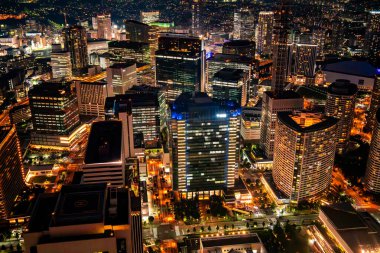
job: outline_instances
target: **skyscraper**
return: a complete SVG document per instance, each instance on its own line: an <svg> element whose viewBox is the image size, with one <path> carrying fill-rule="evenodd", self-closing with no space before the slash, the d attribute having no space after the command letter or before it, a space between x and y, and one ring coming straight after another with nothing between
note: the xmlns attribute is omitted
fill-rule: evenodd
<svg viewBox="0 0 380 253"><path fill-rule="evenodd" d="M376 115L380 105L380 76L378 73L375 78L375 81L372 93L370 108L370 111L367 120L367 126L366 126L371 132L374 129L376 121Z"/></svg>
<svg viewBox="0 0 380 253"><path fill-rule="evenodd" d="M223 44L223 48L222 50L223 54L237 55L242 56L248 57L254 59L255 55L255 42L248 40L231 40L233 41L226 42Z"/></svg>
<svg viewBox="0 0 380 253"><path fill-rule="evenodd" d="M291 91L285 91L279 94L269 91L263 93L262 106L261 126L260 137L260 142L261 146L264 151L266 156L271 159L273 156L274 150L275 130L278 112L287 112L295 110L301 110L303 107L303 98L295 92Z"/></svg>
<svg viewBox="0 0 380 253"><path fill-rule="evenodd" d="M24 182L22 158L21 150L19 142L15 125L10 126L1 126L0 129L0 218L4 219L8 218L11 213L12 208L16 197L22 190L24 186Z"/></svg>
<svg viewBox="0 0 380 253"><path fill-rule="evenodd" d="M54 51L51 53L51 57L52 77L55 78L66 78L70 79L72 76L72 66L70 52L64 51Z"/></svg>
<svg viewBox="0 0 380 253"><path fill-rule="evenodd" d="M270 55L272 51L272 37L273 33L274 13L271 11L263 11L259 13L259 15L257 29L257 37L256 41L257 45L257 52L262 55Z"/></svg>
<svg viewBox="0 0 380 253"><path fill-rule="evenodd" d="M335 117L339 119L337 134L337 151L339 154L343 153L350 136L350 133L353 122L354 116L355 102L358 90L357 85L349 82L351 81L339 79L337 80L328 87L327 98L325 110L326 115Z"/></svg>
<svg viewBox="0 0 380 253"><path fill-rule="evenodd" d="M319 199L329 186L331 181L335 155L336 137L338 119L331 117L327 117L320 113L294 112L279 112L277 116L277 121L272 175L277 188L278 188L289 197L291 203L296 203L302 200Z"/></svg>
<svg viewBox="0 0 380 253"><path fill-rule="evenodd" d="M62 33L64 44L64 49L70 52L72 65L73 69L80 69L84 68L88 66L87 38L86 29L83 27L74 25L63 29Z"/></svg>
<svg viewBox="0 0 380 253"><path fill-rule="evenodd" d="M96 116L97 117L104 118L105 114L105 102L107 97L113 96L113 92L112 88L104 82L87 82L75 81L76 93L78 102L79 112L82 115Z"/></svg>
<svg viewBox="0 0 380 253"><path fill-rule="evenodd" d="M249 40L253 41L254 40L255 30L255 21L254 14L247 8L243 8L239 10L234 12L234 22L233 39Z"/></svg>
<svg viewBox="0 0 380 253"><path fill-rule="evenodd" d="M101 14L97 15L97 38L100 39L112 40L112 30L111 15L109 14Z"/></svg>
<svg viewBox="0 0 380 253"><path fill-rule="evenodd" d="M312 77L314 77L315 73L316 65L316 59L317 47L316 45L308 44L296 44L295 63L295 74L299 76Z"/></svg>
<svg viewBox="0 0 380 253"><path fill-rule="evenodd" d="M248 73L240 69L223 68L223 69L217 72L214 76L212 80L212 94L213 98L221 100L228 100L233 101L238 104L242 106L246 105L248 101L248 83L249 79L248 77Z"/></svg>
<svg viewBox="0 0 380 253"><path fill-rule="evenodd" d="M59 83L48 82L33 86L29 93L30 108L32 115L33 129L31 141L31 144L38 147L61 148L69 149L74 146L79 137L85 130L80 124L79 113L77 101L77 97L71 89L70 83L62 82Z"/></svg>
<svg viewBox="0 0 380 253"><path fill-rule="evenodd" d="M365 178L365 185L368 191L376 193L380 193L380 111L379 108L376 114L373 134L370 148L370 152L368 157L366 173Z"/></svg>
<svg viewBox="0 0 380 253"><path fill-rule="evenodd" d="M281 93L286 85L287 81L288 52L288 38L289 30L290 14L289 8L286 4L286 1L282 1L282 3L279 7L274 13L273 39L273 55L272 78L272 91L276 93Z"/></svg>
<svg viewBox="0 0 380 253"><path fill-rule="evenodd" d="M142 23L150 25L151 23L158 22L160 18L160 12L158 11L141 11L140 14L140 20Z"/></svg>
<svg viewBox="0 0 380 253"><path fill-rule="evenodd" d="M129 89L133 86L137 84L137 80L136 63L131 61L132 62L116 63L114 64L108 68L107 69L107 84L111 87L112 87L114 95L115 94L123 94Z"/></svg>
<svg viewBox="0 0 380 253"><path fill-rule="evenodd" d="M132 112L133 133L135 136L141 134L143 135L143 140L146 141L157 140L160 134L160 130L166 123L166 105L164 95L160 88L148 86L134 86L124 94L107 98L105 107L106 113L106 119L119 119L123 118L122 114Z"/></svg>
<svg viewBox="0 0 380 253"><path fill-rule="evenodd" d="M369 14L369 23L367 27L366 38L366 45L370 62L376 66L380 66L380 11L371 11Z"/></svg>
<svg viewBox="0 0 380 253"><path fill-rule="evenodd" d="M166 97L168 102L173 101L183 92L205 91L205 53L203 41L197 37L191 37L180 34L164 34L159 39L159 49L156 53L156 79L157 85L166 88Z"/></svg>
<svg viewBox="0 0 380 253"><path fill-rule="evenodd" d="M194 36L201 34L201 27L200 23L201 17L200 18L201 12L201 1L203 0L191 0L191 5L192 23L191 30L193 35L196 35Z"/></svg>
<svg viewBox="0 0 380 253"><path fill-rule="evenodd" d="M233 103L222 104L213 100L204 93L183 93L176 100L171 107L171 129L173 172L173 181L174 189L190 197L194 196L198 193L201 199L213 194L221 194L222 190L233 187L238 153L238 143L239 119L240 109Z"/></svg>

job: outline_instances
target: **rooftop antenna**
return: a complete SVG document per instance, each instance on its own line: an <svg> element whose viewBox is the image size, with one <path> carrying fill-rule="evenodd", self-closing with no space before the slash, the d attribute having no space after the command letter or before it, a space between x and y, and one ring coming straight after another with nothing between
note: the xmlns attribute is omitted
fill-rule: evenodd
<svg viewBox="0 0 380 253"><path fill-rule="evenodd" d="M65 10L63 14L64 14L64 22L66 28L68 26L67 19L67 14Z"/></svg>

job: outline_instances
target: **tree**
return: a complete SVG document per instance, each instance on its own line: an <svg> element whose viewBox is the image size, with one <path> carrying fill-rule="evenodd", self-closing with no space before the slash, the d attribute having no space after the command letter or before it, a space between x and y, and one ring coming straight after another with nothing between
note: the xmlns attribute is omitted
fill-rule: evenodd
<svg viewBox="0 0 380 253"><path fill-rule="evenodd" d="M209 227L208 225L208 231L211 231L212 230L210 225Z"/></svg>
<svg viewBox="0 0 380 253"><path fill-rule="evenodd" d="M201 232L204 232L204 228L205 227L201 226Z"/></svg>
<svg viewBox="0 0 380 253"><path fill-rule="evenodd" d="M246 228L250 228L248 227L250 226L248 222L246 224Z"/></svg>
<svg viewBox="0 0 380 253"><path fill-rule="evenodd" d="M193 227L193 231L195 234L196 230L196 227Z"/></svg>
<svg viewBox="0 0 380 253"><path fill-rule="evenodd" d="M189 234L190 233L190 229L187 229L187 233Z"/></svg>
<svg viewBox="0 0 380 253"><path fill-rule="evenodd" d="M149 223L152 224L153 224L154 220L154 217L153 216L149 216L148 219Z"/></svg>
<svg viewBox="0 0 380 253"><path fill-rule="evenodd" d="M218 230L219 232L219 228L220 229L218 225L216 227L217 232Z"/></svg>
<svg viewBox="0 0 380 253"><path fill-rule="evenodd" d="M212 195L210 198L210 212L212 216L226 216L227 214L227 210L224 206L222 197L216 195Z"/></svg>
<svg viewBox="0 0 380 253"><path fill-rule="evenodd" d="M255 221L253 225L255 226L253 227L257 227L258 223Z"/></svg>
<svg viewBox="0 0 380 253"><path fill-rule="evenodd" d="M227 225L224 225L224 226L225 231L228 227Z"/></svg>
<svg viewBox="0 0 380 253"><path fill-rule="evenodd" d="M234 223L233 225L232 223L231 228L234 229L235 227Z"/></svg>
<svg viewBox="0 0 380 253"><path fill-rule="evenodd" d="M266 223L265 222L264 220L262 223L263 228L264 228Z"/></svg>

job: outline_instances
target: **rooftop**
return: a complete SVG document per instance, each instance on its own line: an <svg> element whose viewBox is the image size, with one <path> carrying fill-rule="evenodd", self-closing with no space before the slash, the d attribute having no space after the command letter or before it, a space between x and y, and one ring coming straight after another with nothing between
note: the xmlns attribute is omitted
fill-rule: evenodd
<svg viewBox="0 0 380 253"><path fill-rule="evenodd" d="M214 78L219 80L224 81L237 82L242 79L244 75L244 71L240 69L224 68L214 74Z"/></svg>
<svg viewBox="0 0 380 253"><path fill-rule="evenodd" d="M255 42L248 40L234 40L226 42L223 45L223 47L251 47L255 45Z"/></svg>
<svg viewBox="0 0 380 253"><path fill-rule="evenodd" d="M201 238L201 242L204 248L218 247L225 246L233 245L246 244L261 243L261 242L257 234L248 234L244 235L233 235L231 236L217 237Z"/></svg>
<svg viewBox="0 0 380 253"><path fill-rule="evenodd" d="M217 53L207 60L210 61L216 61L227 62L246 63L246 64L251 63L254 61L252 58L246 56L236 55L227 54Z"/></svg>
<svg viewBox="0 0 380 253"><path fill-rule="evenodd" d="M350 83L350 81L348 80L342 79L338 79L328 87L328 93L338 95L352 96L358 92L358 88L356 84Z"/></svg>
<svg viewBox="0 0 380 253"><path fill-rule="evenodd" d="M351 249L354 252L375 252L379 252L380 248L380 225L372 216L365 212L357 212L349 203L341 203L328 206L321 206L320 211L324 213L328 220L333 226L336 231L339 235Z"/></svg>
<svg viewBox="0 0 380 253"><path fill-rule="evenodd" d="M50 226L63 226L80 224L95 223L103 222L104 220L106 193L107 187L105 183L103 184L92 184L70 185L63 185L59 196Z"/></svg>
<svg viewBox="0 0 380 253"><path fill-rule="evenodd" d="M119 62L113 64L108 68L117 69L126 68L130 67L137 64L136 63L136 62L132 60L131 61Z"/></svg>
<svg viewBox="0 0 380 253"><path fill-rule="evenodd" d="M271 91L267 91L265 92L270 98L279 99L294 99L301 98L301 96L297 93L291 90L286 90L281 93L279 93L277 94Z"/></svg>
<svg viewBox="0 0 380 253"><path fill-rule="evenodd" d="M70 83L63 82L45 82L43 83L38 85L34 85L32 89L29 92L29 97L35 96L56 97L66 97L70 95L71 95Z"/></svg>
<svg viewBox="0 0 380 253"><path fill-rule="evenodd" d="M99 121L92 124L87 147L85 158L84 160L85 164L103 163L112 162L117 162L121 161L122 152L121 154L122 146L121 147L122 139L122 123L119 121Z"/></svg>
<svg viewBox="0 0 380 253"><path fill-rule="evenodd" d="M338 123L338 119L333 117L328 117L321 113L303 112L299 111L297 112L278 112L278 120L295 131L301 133L306 133L313 132L321 130L332 127Z"/></svg>
<svg viewBox="0 0 380 253"><path fill-rule="evenodd" d="M328 64L326 65L323 70L326 71L340 73L344 74L360 76L365 77L373 77L375 76L377 72L376 68L371 65L371 64L367 62L357 61L344 61L335 63Z"/></svg>

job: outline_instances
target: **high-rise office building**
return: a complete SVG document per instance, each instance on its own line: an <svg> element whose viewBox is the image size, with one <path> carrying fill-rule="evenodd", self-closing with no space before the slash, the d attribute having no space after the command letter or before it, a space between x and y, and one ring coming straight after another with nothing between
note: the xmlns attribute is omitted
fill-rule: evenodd
<svg viewBox="0 0 380 253"><path fill-rule="evenodd" d="M328 87L327 98L325 110L326 115L335 117L339 119L337 137L337 151L340 155L344 150L349 139L354 117L355 102L358 90L357 85L349 82L351 81L339 79L337 80Z"/></svg>
<svg viewBox="0 0 380 253"><path fill-rule="evenodd" d="M66 78L70 79L72 76L72 68L71 57L70 52L64 51L56 52L58 51L56 51L51 53L51 57L52 77L55 78Z"/></svg>
<svg viewBox="0 0 380 253"><path fill-rule="evenodd" d="M131 130L130 126L123 130L123 123L120 121L111 120L113 121L99 121L92 124L85 157L84 161L82 182L87 184L90 183L106 183L113 187L122 187L126 185L126 173L125 169L126 163L126 158L131 156L124 151L129 149L131 143L133 146L133 141L127 138L131 136L128 131L124 136L124 130ZM127 121L126 120L125 124L132 123Z"/></svg>
<svg viewBox="0 0 380 253"><path fill-rule="evenodd" d="M365 185L367 190L376 193L380 193L380 110L378 109L375 117L375 121L373 133L371 142L370 151L368 158L365 179Z"/></svg>
<svg viewBox="0 0 380 253"><path fill-rule="evenodd" d="M366 47L368 52L368 56L371 63L376 66L380 66L380 11L371 11L369 14L369 23L367 27L366 38Z"/></svg>
<svg viewBox="0 0 380 253"><path fill-rule="evenodd" d="M106 119L121 119L123 114L127 114L130 110L132 114L133 134L136 136L142 133L144 141L158 140L160 134L160 130L166 123L166 109L165 96L159 87L143 86L134 86L124 94L107 98L105 110L106 110Z"/></svg>
<svg viewBox="0 0 380 253"><path fill-rule="evenodd" d="M207 80L206 91L211 94L212 88L212 79L216 73L224 68L239 69L243 70L243 71L248 73L248 79L251 80L254 76L256 64L255 66L255 60L249 57L237 55L225 54L216 54L209 58L208 58L206 62L207 67L206 76L207 74L206 82Z"/></svg>
<svg viewBox="0 0 380 253"><path fill-rule="evenodd" d="M122 41L112 41L108 43L109 51L109 52L115 60L115 61L119 61L134 60L139 63L145 63L150 64L151 62L150 48L149 43L138 42Z"/></svg>
<svg viewBox="0 0 380 253"><path fill-rule="evenodd" d="M233 41L225 42L223 45L222 53L225 54L236 55L248 57L254 59L255 55L255 43L254 41L244 40L231 40Z"/></svg>
<svg viewBox="0 0 380 253"><path fill-rule="evenodd" d="M114 64L108 68L107 69L107 83L112 89L114 94L123 94L129 89L133 86L137 84L137 80L136 63L131 61L132 62L116 63Z"/></svg>
<svg viewBox="0 0 380 253"><path fill-rule="evenodd" d="M238 153L239 127L240 108L232 103L223 104L208 97L206 93L182 93L171 106L171 118L170 131L172 143L173 179L173 183L174 189L179 191L188 197L192 197L198 194L201 199L213 194L221 194L223 190L233 187Z"/></svg>
<svg viewBox="0 0 380 253"><path fill-rule="evenodd" d="M31 144L37 147L62 148L69 149L74 146L76 142L80 139L79 136L85 132L84 125L80 126L79 111L78 109L77 98L71 88L69 83L64 82L56 83L44 83L34 86L29 92L30 107L32 115L33 129L31 141Z"/></svg>
<svg viewBox="0 0 380 253"><path fill-rule="evenodd" d="M73 69L80 69L84 68L88 66L88 62L87 41L87 36L86 29L83 27L74 25L76 26L71 26L63 29L62 33L64 44L64 49L70 52L72 65Z"/></svg>
<svg viewBox="0 0 380 253"><path fill-rule="evenodd" d="M192 34L196 36L201 34L202 31L201 26L201 1L203 0L192 0L191 5L192 22L191 29Z"/></svg>
<svg viewBox="0 0 380 253"><path fill-rule="evenodd" d="M63 185L59 193L43 193L38 196L31 215L27 230L23 235L25 242L25 253L31 253L35 252L42 253L48 253L52 252L61 253L72 253L80 251L85 252L99 252L120 253L124 252L139 253L143 253L140 196L135 193L132 189L120 188L108 188L106 183L99 183L97 184L83 184Z"/></svg>
<svg viewBox="0 0 380 253"><path fill-rule="evenodd" d="M140 14L140 20L142 23L150 25L151 23L158 22L160 18L160 12L158 11L141 11Z"/></svg>
<svg viewBox="0 0 380 253"><path fill-rule="evenodd" d="M270 55L272 51L272 37L273 33L274 13L271 11L263 11L259 13L259 15L256 35L257 51L260 55Z"/></svg>
<svg viewBox="0 0 380 253"><path fill-rule="evenodd" d="M10 126L1 126L0 129L0 218L3 219L9 218L16 197L22 190L25 185L24 182L22 158L21 150L19 142L15 125Z"/></svg>
<svg viewBox="0 0 380 253"><path fill-rule="evenodd" d="M261 127L260 138L260 142L261 146L264 151L266 156L271 159L273 156L274 150L275 130L278 112L287 112L295 110L301 110L303 107L303 98L295 92L291 91L285 91L280 94L268 91L263 93L262 106Z"/></svg>
<svg viewBox="0 0 380 253"><path fill-rule="evenodd" d="M129 34L129 39L131 42L135 42L150 43L150 32L152 28L148 25L144 23L139 22L139 21L132 20L129 20L125 21L125 28L126 32Z"/></svg>
<svg viewBox="0 0 380 253"><path fill-rule="evenodd" d="M112 40L112 30L111 15L109 14L101 14L97 15L97 38L100 39Z"/></svg>
<svg viewBox="0 0 380 253"><path fill-rule="evenodd" d="M367 125L366 127L371 131L373 131L376 121L376 115L378 110L380 106L380 76L378 73L375 78L374 88L373 86L371 101L369 114L367 120Z"/></svg>
<svg viewBox="0 0 380 253"><path fill-rule="evenodd" d="M312 44L318 45L317 46L317 56L319 57L323 57L324 55L324 50L326 38L326 31L324 28L320 27L317 27L313 29L312 40Z"/></svg>
<svg viewBox="0 0 380 253"><path fill-rule="evenodd" d="M255 21L254 14L247 8L243 8L239 10L234 12L234 24L233 35L233 39L249 40L253 41L254 40L255 32Z"/></svg>
<svg viewBox="0 0 380 253"><path fill-rule="evenodd" d="M104 118L105 114L105 102L107 97L113 96L113 91L111 86L104 82L87 82L75 81L76 92L79 110L79 113L82 115L94 116Z"/></svg>
<svg viewBox="0 0 380 253"><path fill-rule="evenodd" d="M205 53L203 41L197 37L191 37L180 34L164 34L159 39L159 48L156 52L156 84L165 88L167 101L173 101L183 92L205 91Z"/></svg>
<svg viewBox="0 0 380 253"><path fill-rule="evenodd" d="M331 181L335 155L336 141L336 136L338 124L338 119L326 116L320 113L298 112L279 112L277 115L277 124L276 128L273 166L272 175L277 188L279 188L290 199L290 203L297 203L302 200L319 199L329 186Z"/></svg>
<svg viewBox="0 0 380 253"><path fill-rule="evenodd" d="M296 47L295 52L295 75L300 76L310 77L314 77L315 73L316 65L316 63L317 45L307 44L296 44L295 47Z"/></svg>
<svg viewBox="0 0 380 253"><path fill-rule="evenodd" d="M289 25L290 19L289 8L286 4L282 3L279 7L274 13L273 39L272 43L273 45L273 55L272 78L272 91L276 93L281 93L284 89L287 83L288 61L288 43Z"/></svg>
<svg viewBox="0 0 380 253"><path fill-rule="evenodd" d="M211 86L212 90L212 97L219 100L228 100L233 101L241 106L245 106L248 101L248 81L249 83L248 73L240 69L223 68L223 69L217 72L213 77Z"/></svg>

